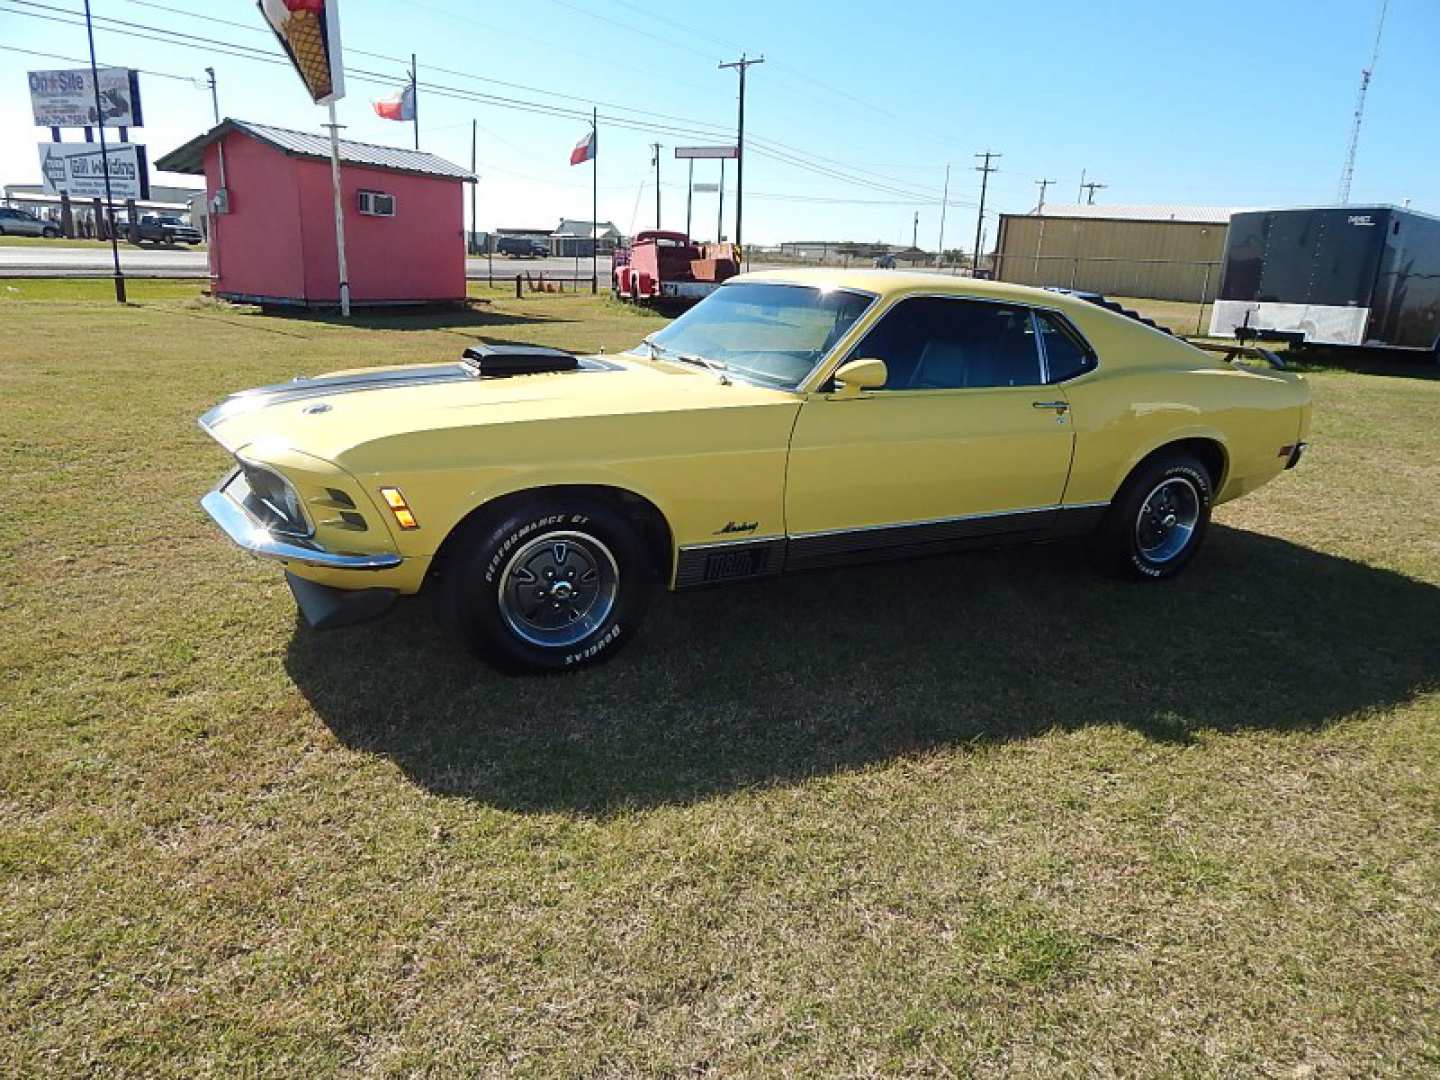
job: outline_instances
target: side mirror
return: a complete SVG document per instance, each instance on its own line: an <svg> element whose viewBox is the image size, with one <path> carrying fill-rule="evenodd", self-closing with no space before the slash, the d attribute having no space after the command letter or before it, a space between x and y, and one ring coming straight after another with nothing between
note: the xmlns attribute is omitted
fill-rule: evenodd
<svg viewBox="0 0 1440 1080"><path fill-rule="evenodd" d="M834 400L857 399L864 390L884 387L888 378L888 371L885 362L877 358L866 358L851 361L841 366L834 374L836 389L831 396Z"/></svg>

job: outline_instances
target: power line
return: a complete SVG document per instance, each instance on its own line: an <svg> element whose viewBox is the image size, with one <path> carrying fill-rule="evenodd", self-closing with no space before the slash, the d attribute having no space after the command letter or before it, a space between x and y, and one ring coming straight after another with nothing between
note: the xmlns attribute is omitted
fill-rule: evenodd
<svg viewBox="0 0 1440 1080"><path fill-rule="evenodd" d="M97 21L112 24L97 27L101 32L194 49L213 51L226 56L283 66L289 62L268 50L106 16L97 16ZM937 202L935 195L901 187L885 178L877 181L855 173L859 170L845 170L806 160L807 152L752 134L753 151L778 162L841 182L920 203ZM419 87L440 97L477 103L561 119L588 120L588 114L578 109L425 81ZM605 115L606 122L621 129L677 136L712 138L729 135L725 129L675 116L676 123L639 122L632 116ZM39 10L17 10L13 7L0 7L12 13L67 25L84 25L64 16L76 16L74 10L30 0L3 0L6 4ZM395 80L391 74L351 66L348 73L356 81L388 86ZM143 0L128 0L146 6L203 19L201 14ZM643 115L646 111L609 103L607 107ZM356 55L365 54L401 62L399 58L352 49ZM214 20L224 25L244 26L227 20ZM465 78L478 78L462 73L454 73Z"/></svg>
<svg viewBox="0 0 1440 1080"><path fill-rule="evenodd" d="M435 65L426 65L429 70L461 78L617 110L642 116L650 116L688 126L689 130L669 128L667 134L696 134L702 137L726 136L729 132L720 126L679 116L566 93L509 81L496 79ZM758 144L763 143L782 151L841 167L848 172L871 177L894 186L893 179L857 167L847 162L831 158L752 133L749 139ZM128 3L267 35L264 28L246 24L147 0L126 0ZM408 63L405 58L345 45L345 53L389 61L404 66ZM601 15L592 16L627 29L628 25ZM463 16L434 7L430 9L458 18ZM552 0L562 6L574 7L561 0ZM10 2L29 3L34 0L10 0ZM168 32L161 28L145 27L158 32ZM655 130L638 127L633 130ZM444 88L458 92L460 88Z"/></svg>
<svg viewBox="0 0 1440 1080"><path fill-rule="evenodd" d="M0 44L0 50L70 63L86 64L87 60L54 53ZM135 68L137 72L151 76L189 82L198 87L203 88L205 82L198 77L181 75L149 69ZM107 62L101 66L113 66Z"/></svg>

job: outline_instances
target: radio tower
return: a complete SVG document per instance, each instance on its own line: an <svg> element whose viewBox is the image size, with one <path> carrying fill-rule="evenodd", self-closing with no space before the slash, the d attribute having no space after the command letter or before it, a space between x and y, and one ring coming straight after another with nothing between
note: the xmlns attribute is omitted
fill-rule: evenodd
<svg viewBox="0 0 1440 1080"><path fill-rule="evenodd" d="M1374 45L1368 66L1362 72L1354 112L1347 155L1344 165L1338 191L1339 204L1348 204L1368 87L1378 61L1384 24L1388 8L1388 0L1381 0L1379 17Z"/></svg>

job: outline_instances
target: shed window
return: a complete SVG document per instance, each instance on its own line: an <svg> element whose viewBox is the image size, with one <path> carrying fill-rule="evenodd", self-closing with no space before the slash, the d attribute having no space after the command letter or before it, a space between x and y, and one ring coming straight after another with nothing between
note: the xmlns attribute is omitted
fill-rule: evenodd
<svg viewBox="0 0 1440 1080"><path fill-rule="evenodd" d="M393 217L396 213L395 197L391 194L372 190L359 190L358 197L360 214L370 216Z"/></svg>

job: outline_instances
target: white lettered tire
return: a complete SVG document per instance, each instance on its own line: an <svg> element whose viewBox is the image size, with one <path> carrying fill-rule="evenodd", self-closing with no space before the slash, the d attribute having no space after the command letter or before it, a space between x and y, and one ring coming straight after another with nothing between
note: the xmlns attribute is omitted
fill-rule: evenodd
<svg viewBox="0 0 1440 1080"><path fill-rule="evenodd" d="M474 652L500 669L542 671L572 670L608 659L634 636L648 604L651 583L641 540L632 522L603 501L560 494L528 498L512 504L499 515L474 521L456 538L442 598L451 620Z"/></svg>
<svg viewBox="0 0 1440 1080"><path fill-rule="evenodd" d="M1191 454L1179 451L1156 456L1140 465L1128 479L1112 503L1096 537L1098 553L1103 564L1114 573L1135 580L1159 580L1177 576L1195 556L1209 528L1212 506L1212 480L1206 467Z"/></svg>

